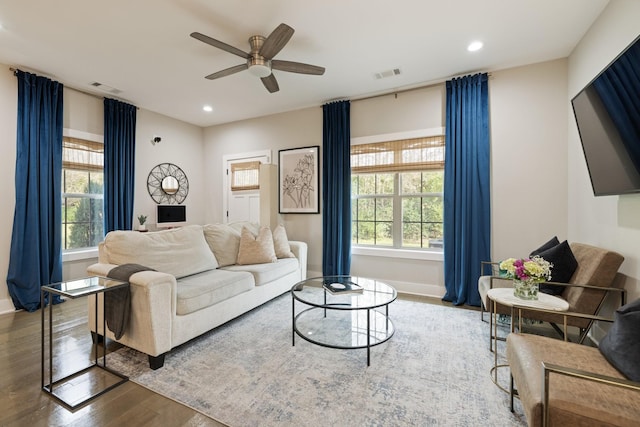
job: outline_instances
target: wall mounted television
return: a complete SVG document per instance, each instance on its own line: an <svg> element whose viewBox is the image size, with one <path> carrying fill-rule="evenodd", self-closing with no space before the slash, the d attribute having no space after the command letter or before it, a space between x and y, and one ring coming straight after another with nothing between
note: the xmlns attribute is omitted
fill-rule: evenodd
<svg viewBox="0 0 640 427"><path fill-rule="evenodd" d="M593 190L595 196L616 195L640 192L640 37L638 37L592 81L579 93L571 101Z"/></svg>
<svg viewBox="0 0 640 427"><path fill-rule="evenodd" d="M177 227L182 226L186 224L186 205L162 205L158 204L157 207L157 222L156 226L159 228L166 228Z"/></svg>

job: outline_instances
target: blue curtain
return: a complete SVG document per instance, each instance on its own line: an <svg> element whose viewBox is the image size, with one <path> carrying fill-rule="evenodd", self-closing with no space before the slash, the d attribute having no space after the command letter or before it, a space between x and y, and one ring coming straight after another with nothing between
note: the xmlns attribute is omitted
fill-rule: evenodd
<svg viewBox="0 0 640 427"><path fill-rule="evenodd" d="M104 98L104 203L105 233L115 230L132 230L133 217L135 156L136 107L113 99Z"/></svg>
<svg viewBox="0 0 640 427"><path fill-rule="evenodd" d="M40 307L40 286L62 281L61 214L62 135L63 123L63 84L45 78L17 70L18 90L17 145L15 180L15 206L7 281L9 292L16 309L24 309L31 312ZM61 302L57 295L52 302Z"/></svg>
<svg viewBox="0 0 640 427"><path fill-rule="evenodd" d="M477 288L477 281L480 275L480 263L490 259L490 154L489 127L488 82L487 73L450 80L446 82L446 129L445 152L444 201L444 275L446 292L443 299L457 305L465 304L479 306L480 298Z"/></svg>
<svg viewBox="0 0 640 427"><path fill-rule="evenodd" d="M323 243L323 275L349 275L351 258L351 182L350 151L350 101L342 101L323 105Z"/></svg>
<svg viewBox="0 0 640 427"><path fill-rule="evenodd" d="M640 170L640 41L635 43L594 81L593 85L617 129L628 154L637 169Z"/></svg>

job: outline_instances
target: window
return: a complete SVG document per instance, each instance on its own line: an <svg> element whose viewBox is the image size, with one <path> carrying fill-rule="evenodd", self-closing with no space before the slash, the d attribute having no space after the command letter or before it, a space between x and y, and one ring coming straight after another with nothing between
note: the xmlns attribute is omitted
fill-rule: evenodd
<svg viewBox="0 0 640 427"><path fill-rule="evenodd" d="M104 151L102 143L64 136L63 140L62 163L62 238L63 250L70 250L93 247L97 246L104 236L103 213L103 155Z"/></svg>
<svg viewBox="0 0 640 427"><path fill-rule="evenodd" d="M442 249L443 233L444 136L427 137L356 145L351 146L352 212L352 244L405 249Z"/></svg>

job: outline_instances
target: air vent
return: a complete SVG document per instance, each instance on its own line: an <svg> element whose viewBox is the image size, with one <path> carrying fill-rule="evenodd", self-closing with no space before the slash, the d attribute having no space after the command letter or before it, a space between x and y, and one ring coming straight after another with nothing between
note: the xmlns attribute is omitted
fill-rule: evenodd
<svg viewBox="0 0 640 427"><path fill-rule="evenodd" d="M387 78L399 75L401 74L401 72L399 68L394 68L396 69L387 70L382 72L376 73L375 72L375 77L376 79L380 79Z"/></svg>
<svg viewBox="0 0 640 427"><path fill-rule="evenodd" d="M97 82L91 82L90 85L102 91L107 92L113 94L120 94L122 91L113 87Z"/></svg>

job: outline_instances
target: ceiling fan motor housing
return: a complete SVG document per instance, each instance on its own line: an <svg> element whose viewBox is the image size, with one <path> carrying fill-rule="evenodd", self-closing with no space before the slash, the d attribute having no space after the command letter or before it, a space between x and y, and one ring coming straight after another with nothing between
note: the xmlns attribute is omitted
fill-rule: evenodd
<svg viewBox="0 0 640 427"><path fill-rule="evenodd" d="M265 40L265 37L257 35L249 38L249 42L251 49L247 62L249 72L253 75L261 78L269 76L271 73L271 61L264 58L259 52L262 47Z"/></svg>

